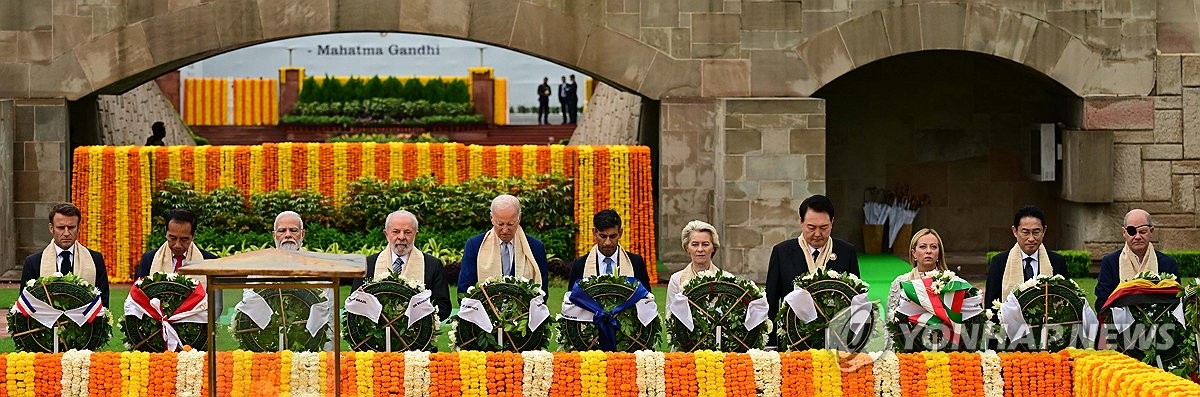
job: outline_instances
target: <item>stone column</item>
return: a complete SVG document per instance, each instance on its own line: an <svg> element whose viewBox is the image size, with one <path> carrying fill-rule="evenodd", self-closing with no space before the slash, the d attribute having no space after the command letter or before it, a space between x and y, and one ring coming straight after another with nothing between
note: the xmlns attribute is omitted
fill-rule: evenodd
<svg viewBox="0 0 1200 397"><path fill-rule="evenodd" d="M68 116L65 99L27 99L14 102L15 116L15 134L13 138L13 181L12 186L16 241L16 258L22 258L48 245L47 216L51 205L70 200L70 138L68 134Z"/></svg>
<svg viewBox="0 0 1200 397"><path fill-rule="evenodd" d="M12 172L0 172L0 270L5 278L16 279L20 277L20 269L14 252L16 239L14 231L13 212L13 199L14 193ZM0 169L12 171L14 164L13 142L15 133L15 121L14 102L10 100L2 100L0 104Z"/></svg>
<svg viewBox="0 0 1200 397"><path fill-rule="evenodd" d="M300 68L281 68L281 79L279 82L278 94L280 99L278 111L281 117L289 113L296 105L303 82L304 77Z"/></svg>
<svg viewBox="0 0 1200 397"><path fill-rule="evenodd" d="M765 281L770 252L775 243L798 236L798 206L808 195L825 193L825 106L823 98L739 98L722 100L720 104L721 122L717 150L717 162L723 182L717 184L715 210L724 230L720 265L726 270L759 282Z"/></svg>
<svg viewBox="0 0 1200 397"><path fill-rule="evenodd" d="M177 113L181 108L181 79L179 70L174 70L156 78L154 81L157 84L164 96L172 106Z"/></svg>
<svg viewBox="0 0 1200 397"><path fill-rule="evenodd" d="M473 104L475 111L483 116L484 122L490 125L495 124L495 106L494 102L495 82L492 68L470 68L469 72L471 79L471 95Z"/></svg>
<svg viewBox="0 0 1200 397"><path fill-rule="evenodd" d="M680 232L685 224L692 220L701 220L711 223L719 229L723 226L714 211L714 191L719 173L715 167L715 152L720 114L715 100L708 98L664 98L661 102L660 122L659 185L657 220L659 257L668 267L671 272L679 270L689 262L689 258L681 245Z"/></svg>

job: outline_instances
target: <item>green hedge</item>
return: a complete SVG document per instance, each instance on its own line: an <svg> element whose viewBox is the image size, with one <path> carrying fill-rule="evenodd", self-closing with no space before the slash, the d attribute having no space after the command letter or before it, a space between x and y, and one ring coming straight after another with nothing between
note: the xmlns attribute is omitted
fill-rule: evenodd
<svg viewBox="0 0 1200 397"><path fill-rule="evenodd" d="M1091 256L1089 252L1084 250L1059 250L1055 252L1065 257L1068 270L1068 277L1072 278L1083 277L1090 277ZM1000 253L999 251L989 251L986 255L986 260L989 265L993 257Z"/></svg>
<svg viewBox="0 0 1200 397"><path fill-rule="evenodd" d="M319 84L315 78L310 76L304 80L299 98L301 104L317 102L337 102L379 98L393 98L411 101L423 100L433 102L470 103L470 87L464 80L452 80L432 79L423 84L416 78L410 78L403 82L391 75L385 79L377 76L368 79L363 77L351 78L344 83L328 76Z"/></svg>
<svg viewBox="0 0 1200 397"><path fill-rule="evenodd" d="M1181 277L1200 277L1200 250L1168 250L1163 253L1175 259L1179 268Z"/></svg>
<svg viewBox="0 0 1200 397"><path fill-rule="evenodd" d="M330 143L344 142L355 143L371 142L380 143L399 142L410 143L420 143L424 142L435 143L444 143L450 141L449 137L444 135L436 135L429 133L423 133L409 136L392 134L374 133L368 134L362 133L360 134L345 134L332 136L326 140Z"/></svg>
<svg viewBox="0 0 1200 397"><path fill-rule="evenodd" d="M572 179L556 175L549 175L527 180L518 179L476 178L454 185L444 185L429 177L403 181L382 181L367 177L350 183L341 207L335 207L329 199L315 192L306 190L256 193L247 198L235 187L220 188L207 193L196 192L187 182L167 179L151 204L156 225L160 225L166 213L175 208L187 208L196 213L198 221L197 241L201 246L234 251L257 248L272 242L270 229L277 213L287 210L298 212L305 221L306 235L305 244L309 249L340 252L377 251L386 243L381 231L386 215L398 209L406 209L417 215L421 224L417 247L432 239L441 247L461 249L467 238L491 228L489 209L491 199L500 194L510 193L520 198L522 205L522 224L526 232L542 240L550 256L569 259L574 257L575 229ZM152 250L162 244L162 233L152 233L146 245Z"/></svg>

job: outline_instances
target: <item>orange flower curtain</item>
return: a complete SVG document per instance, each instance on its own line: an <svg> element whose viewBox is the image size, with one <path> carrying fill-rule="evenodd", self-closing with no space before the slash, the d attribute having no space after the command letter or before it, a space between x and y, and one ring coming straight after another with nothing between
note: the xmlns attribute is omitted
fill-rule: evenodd
<svg viewBox="0 0 1200 397"><path fill-rule="evenodd" d="M623 226L622 246L646 258L651 280L657 279L652 181L649 148L642 146L468 146L457 143L270 143L258 146L79 147L74 153L72 200L84 213L80 242L104 254L112 282L130 282L131 270L144 250L146 235L157 229L149 208L158 183L169 178L192 182L197 190L206 191L233 185L246 194L279 190L314 190L341 204L349 183L367 176L392 180L406 180L431 175L443 183L452 184L480 176L521 177L555 173L575 178L575 219L577 223L576 253L583 253L592 246L592 215L601 209L612 208L622 216Z"/></svg>
<svg viewBox="0 0 1200 397"><path fill-rule="evenodd" d="M216 393L222 396L336 395L359 396L663 396L711 397L740 396L973 396L1193 396L1200 392L1199 385L1112 351L1065 351L1057 353L915 353L895 355L851 354L825 350L781 353L756 351L745 353L698 352L692 353L633 352L445 352L345 352L341 357L341 390L334 390L332 354L325 352L294 352L254 353L239 351L217 353ZM176 353L72 351L63 354L7 353L0 356L0 396L208 395L206 353L192 350ZM1002 372L986 377L988 355L1002 363ZM898 361L903 373L915 373L894 383L899 373L886 372Z"/></svg>
<svg viewBox="0 0 1200 397"><path fill-rule="evenodd" d="M184 80L184 106L183 117L186 124L206 126L236 125L241 126L276 125L279 118L278 81L274 79L250 78L237 79L221 78L189 78Z"/></svg>

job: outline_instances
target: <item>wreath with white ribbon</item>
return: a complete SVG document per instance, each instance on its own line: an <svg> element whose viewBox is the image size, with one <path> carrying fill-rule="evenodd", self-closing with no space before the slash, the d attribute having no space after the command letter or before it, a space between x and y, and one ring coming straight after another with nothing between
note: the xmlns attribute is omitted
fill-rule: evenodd
<svg viewBox="0 0 1200 397"><path fill-rule="evenodd" d="M769 307L763 289L751 282L728 273L708 270L701 272L684 286L682 293L667 297L669 314L666 323L670 345L677 351L709 350L731 352L745 352L751 349L762 349L771 330L772 324L767 315Z"/></svg>
<svg viewBox="0 0 1200 397"><path fill-rule="evenodd" d="M835 349L845 351L859 351L867 344L873 325L874 305L866 299L869 285L851 273L840 273L824 268L793 279L794 290L783 298L784 307L779 310L776 316L778 327L779 351L818 349Z"/></svg>
<svg viewBox="0 0 1200 397"><path fill-rule="evenodd" d="M1073 281L1060 275L1038 275L1017 286L1002 303L998 300L994 301L987 316L996 320L991 327L1001 349L1056 351L1072 346L1083 347L1091 345L1099 324L1095 313L1077 284Z"/></svg>
<svg viewBox="0 0 1200 397"><path fill-rule="evenodd" d="M81 350L97 350L106 344L112 335L112 319L110 313L101 302L100 291L83 279L72 273L65 275L56 273L51 276L30 280L20 291L17 299L7 317L9 332L18 351L31 352L59 352L72 349Z"/></svg>
<svg viewBox="0 0 1200 397"><path fill-rule="evenodd" d="M203 286L187 276L157 272L134 283L123 306L125 314L121 322L121 329L124 334L126 350L153 352L177 351L184 346L190 346L198 350L207 350L208 314L207 294Z"/></svg>
<svg viewBox="0 0 1200 397"><path fill-rule="evenodd" d="M546 321L550 315L549 310L545 304L545 295L539 284L521 277L506 276L490 278L477 286L470 287L461 300L457 317L452 320L451 342L460 350L495 351L510 351L517 352L546 349L549 339L549 327Z"/></svg>
<svg viewBox="0 0 1200 397"><path fill-rule="evenodd" d="M431 292L422 285L393 272L383 279L368 282L346 299L344 316L345 322L343 333L353 351L408 351L431 350L440 325L437 319L438 309L430 302Z"/></svg>
<svg viewBox="0 0 1200 397"><path fill-rule="evenodd" d="M571 351L585 351L596 350L634 352L640 350L655 350L659 341L662 326L654 296L634 278L609 275L598 275L581 280L564 296L561 313L557 318L560 349Z"/></svg>
<svg viewBox="0 0 1200 397"><path fill-rule="evenodd" d="M888 328L893 348L897 351L907 352L920 351L976 351L986 347L985 320L982 295L979 290L953 272L947 270L932 272L921 278L901 282L900 303L893 318L889 319Z"/></svg>
<svg viewBox="0 0 1200 397"><path fill-rule="evenodd" d="M243 290L243 300L235 306L235 314L230 326L230 332L238 342L242 349L255 352L270 352L286 350L299 351L321 351L329 340L329 323L333 302L324 294L312 289L274 288Z"/></svg>

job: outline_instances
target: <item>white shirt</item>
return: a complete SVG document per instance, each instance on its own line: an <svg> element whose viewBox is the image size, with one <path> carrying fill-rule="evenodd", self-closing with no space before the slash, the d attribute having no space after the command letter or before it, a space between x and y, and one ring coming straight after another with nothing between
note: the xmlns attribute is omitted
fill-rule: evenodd
<svg viewBox="0 0 1200 397"><path fill-rule="evenodd" d="M62 252L66 251L71 253L71 258L73 267L77 263L77 259L75 253L73 249L75 245L72 245L70 249L63 249L56 244L55 243L56 262L56 266L59 272L60 273L66 273L62 271Z"/></svg>
<svg viewBox="0 0 1200 397"><path fill-rule="evenodd" d="M1025 266L1025 258L1032 258L1032 262L1029 262L1035 276L1039 274L1039 263L1037 255L1036 256L1037 252L1035 252L1035 255L1031 255L1027 254L1022 251L1022 266Z"/></svg>

